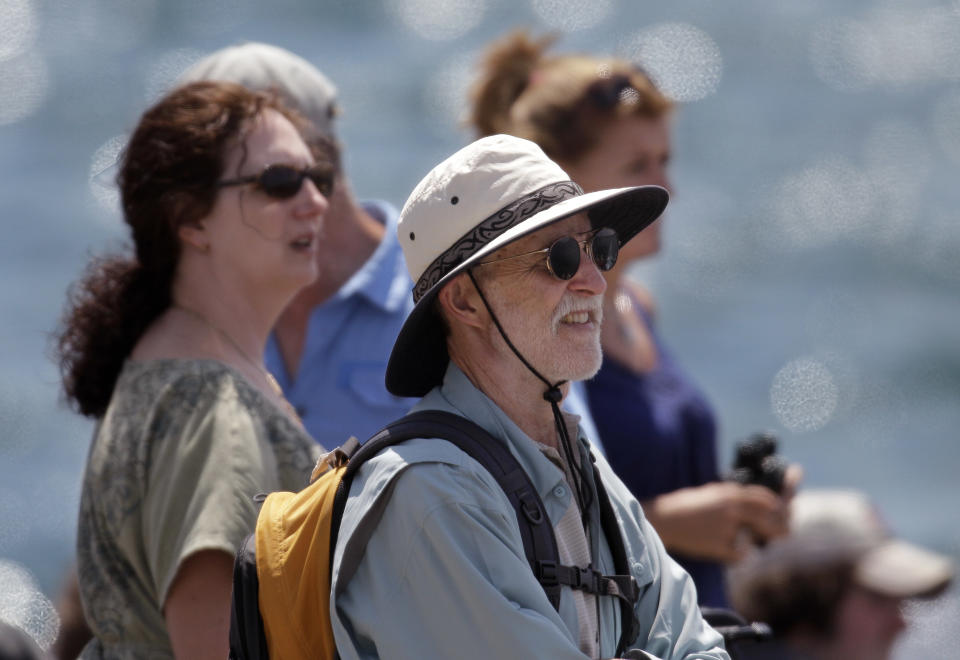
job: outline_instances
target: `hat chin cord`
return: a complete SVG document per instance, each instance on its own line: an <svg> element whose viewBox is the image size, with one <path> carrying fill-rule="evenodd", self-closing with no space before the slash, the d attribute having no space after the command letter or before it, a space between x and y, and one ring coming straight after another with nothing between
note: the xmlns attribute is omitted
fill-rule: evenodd
<svg viewBox="0 0 960 660"><path fill-rule="evenodd" d="M467 270L468 275L502 338L510 349L529 371L544 383L547 387L542 396L551 406L558 435L565 460L569 466L575 492L580 509L583 527L588 536L592 549L592 542L589 523L589 508L592 502L592 495L584 486L584 467L573 459L573 452L566 424L559 407L563 397L560 386L568 381L562 380L552 384L528 362L510 340L485 296L474 276L472 270Z"/></svg>

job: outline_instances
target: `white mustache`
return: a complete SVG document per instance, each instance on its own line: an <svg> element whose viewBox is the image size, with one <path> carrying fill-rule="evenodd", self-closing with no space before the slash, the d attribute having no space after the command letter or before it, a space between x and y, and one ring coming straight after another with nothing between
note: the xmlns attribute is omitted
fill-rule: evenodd
<svg viewBox="0 0 960 660"><path fill-rule="evenodd" d="M562 319L570 313L579 312L585 312L589 314L591 320L595 322L599 325L602 323L603 312L602 305L602 295L598 295L587 298L583 298L568 294L562 298L554 313L552 320L552 329L554 334L557 333Z"/></svg>

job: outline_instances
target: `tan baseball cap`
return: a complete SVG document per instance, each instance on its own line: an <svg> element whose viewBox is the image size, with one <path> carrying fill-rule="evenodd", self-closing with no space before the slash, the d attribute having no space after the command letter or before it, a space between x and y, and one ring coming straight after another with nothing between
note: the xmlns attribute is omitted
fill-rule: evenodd
<svg viewBox="0 0 960 660"><path fill-rule="evenodd" d="M954 569L949 558L900 539L894 536L869 498L863 493L852 490L811 490L797 495L791 505L791 536L810 544L821 542L841 553L847 552L855 561L854 580L863 587L886 596L905 598L923 597L939 593L948 586L954 576Z"/></svg>
<svg viewBox="0 0 960 660"><path fill-rule="evenodd" d="M741 580L752 583L765 581L767 576L794 573L814 575L818 566L833 566L849 562L853 567L853 580L862 587L876 593L896 598L919 598L935 596L947 588L954 577L954 566L949 558L898 538L894 536L869 498L860 491L840 489L814 489L799 492L791 502L790 535L773 542L743 562L734 570Z"/></svg>

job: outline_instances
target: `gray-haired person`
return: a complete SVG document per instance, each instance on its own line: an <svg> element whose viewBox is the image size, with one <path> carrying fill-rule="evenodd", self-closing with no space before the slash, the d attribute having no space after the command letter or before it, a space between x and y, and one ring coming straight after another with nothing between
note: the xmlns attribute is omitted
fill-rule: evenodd
<svg viewBox="0 0 960 660"><path fill-rule="evenodd" d="M554 607L526 558L515 510L501 487L481 465L452 444L440 439L412 439L370 458L357 473L343 517L334 560L332 618L338 652L342 658L604 658L619 657L728 659L720 635L702 620L691 578L669 556L633 497L591 445L576 419L559 408L571 381L590 377L600 367L601 300L605 285L601 272L614 266L619 247L656 219L667 205L667 191L654 185L585 193L531 141L500 135L475 141L435 167L412 192L399 218L398 234L413 281L415 305L396 339L386 373L387 389L399 396L423 396L413 410L439 410L465 417L505 444L535 487L553 529L565 575L558 607ZM634 589L614 589L614 549L627 560L618 585L632 584ZM614 531L601 523L601 508L615 513Z"/></svg>
<svg viewBox="0 0 960 660"><path fill-rule="evenodd" d="M405 413L414 401L389 394L382 383L391 346L413 304L408 293L412 287L396 237L397 209L384 200L357 200L341 163L335 124L339 112L336 86L309 61L289 51L269 44L253 42L220 49L202 59L181 75L180 82L199 80L227 80L257 91L272 90L311 121L318 132L317 148L336 149L338 173L317 252L319 278L295 297L278 320L266 347L265 360L313 438L326 447L335 447L354 435L363 440L387 422Z"/></svg>

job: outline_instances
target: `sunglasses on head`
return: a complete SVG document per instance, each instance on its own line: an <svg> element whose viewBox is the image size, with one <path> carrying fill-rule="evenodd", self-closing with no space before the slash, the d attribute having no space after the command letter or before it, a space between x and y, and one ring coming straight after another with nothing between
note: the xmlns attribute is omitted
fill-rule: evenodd
<svg viewBox="0 0 960 660"><path fill-rule="evenodd" d="M222 180L217 183L218 187L222 187L254 183L268 196L279 199L286 199L295 196L300 190L305 179L309 178L324 197L328 197L333 193L335 175L333 169L326 165L316 165L300 169L289 165L273 164L266 167L257 175L244 176L232 179Z"/></svg>
<svg viewBox="0 0 960 660"><path fill-rule="evenodd" d="M608 110L616 106L621 102L624 91L635 89L629 77L623 74L617 74L608 77L600 78L587 87L585 94L586 99L596 107L604 110Z"/></svg>
<svg viewBox="0 0 960 660"><path fill-rule="evenodd" d="M607 227L598 230L585 240L579 241L572 236L561 237L547 248L478 263L477 266L505 261L534 254L545 253L547 268L552 275L562 280L571 280L580 268L581 251L585 251L600 271L608 271L616 264L619 250L619 239L614 229Z"/></svg>

